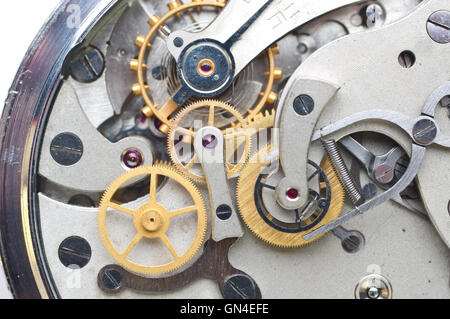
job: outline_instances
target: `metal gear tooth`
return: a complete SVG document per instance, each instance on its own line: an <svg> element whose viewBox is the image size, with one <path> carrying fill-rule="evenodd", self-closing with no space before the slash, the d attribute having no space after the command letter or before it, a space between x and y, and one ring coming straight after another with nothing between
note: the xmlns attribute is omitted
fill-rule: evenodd
<svg viewBox="0 0 450 319"><path fill-rule="evenodd" d="M247 118L245 123L242 125L238 125L237 128L241 128L246 129L250 128L259 129L272 128L274 125L276 116L276 112L275 108L270 110L266 110L265 112L256 114L255 116L251 118Z"/></svg>
<svg viewBox="0 0 450 319"><path fill-rule="evenodd" d="M314 229L302 233L294 234L290 234L279 231L271 227L262 219L257 210L253 195L256 185L256 181L263 167L269 163L259 163L257 160L263 152L270 152L271 144L254 155L255 161L250 161L257 164L248 164L242 173L237 183L237 203L239 210L241 216L247 226L256 237L273 246L280 248L296 248L306 246L316 242L319 238L312 241L306 241L301 238L306 234ZM345 197L343 188L332 169L329 159L326 157L322 164L322 168L327 175L332 189L332 204L325 217L315 228L318 228L327 223L339 217L343 207Z"/></svg>
<svg viewBox="0 0 450 319"><path fill-rule="evenodd" d="M237 120L242 125L245 121L243 117L237 109L227 103L217 100L209 99L205 99L190 104L177 113L173 120L168 134L167 145L170 158L177 170L196 183L206 183L206 180L204 176L198 175L191 172L179 161L177 155L173 151L175 146L174 141L174 136L179 124L184 117L191 112L201 107L214 105L214 106L225 110L231 113ZM232 178L238 175L247 162L250 155L251 145L251 139L247 138L245 151L246 149L245 160L243 157L242 163L236 164L234 169L228 171L228 178Z"/></svg>
<svg viewBox="0 0 450 319"><path fill-rule="evenodd" d="M103 195L100 202L99 213L99 228L100 236L105 247L115 260L125 268L134 273L148 275L169 274L179 269L188 263L199 252L206 237L207 229L208 217L204 200L199 190L192 182L181 175L170 165L161 162L152 166L145 166L130 171L117 178L108 188ZM192 207L195 209L186 213L197 212L197 227L195 236L193 242L187 251L181 257L177 254L173 255L174 261L165 265L155 266L147 266L139 265L127 259L128 255L121 255L114 247L109 239L106 229L106 216L108 209L112 204L117 211L128 214L129 210L122 206L123 211L118 208L117 204L111 202L112 197L122 185L135 178L142 175L157 176L165 176L174 180L182 186L189 194L194 202ZM134 219L139 218L143 218L144 214L156 212L162 221L160 227L154 230L149 230L145 228L144 224L136 223L137 237L154 239L166 237L166 233L170 224L170 212L166 211L164 207L155 202L150 201L136 211L131 211ZM170 250L171 243L167 248Z"/></svg>
<svg viewBox="0 0 450 319"><path fill-rule="evenodd" d="M130 66L133 72L137 72L138 83L136 84L140 88L135 88L134 92L142 96L146 104L142 111L146 116L150 117L154 116L162 122L165 127L169 127L172 121L169 116L160 110L150 97L147 91L148 88L145 83L143 70L147 67L144 62L147 50L151 50L151 41L153 37L164 24L166 21L175 16L179 16L183 12L190 9L200 9L203 7L214 7L220 10L226 5L227 0L223 0L211 1L213 0L204 1L198 0L187 3L182 3L177 1L172 2L169 6L169 10L164 16L160 17L156 15L152 16L149 20L150 30L146 36L137 36L136 45L141 49L137 59L132 60ZM270 101L271 97L274 93L273 91L274 83L278 79L274 56L278 52L271 47L266 51L269 67L266 86L261 98L256 105L251 111L247 118L250 119L256 114L260 112ZM168 102L173 101L169 98Z"/></svg>

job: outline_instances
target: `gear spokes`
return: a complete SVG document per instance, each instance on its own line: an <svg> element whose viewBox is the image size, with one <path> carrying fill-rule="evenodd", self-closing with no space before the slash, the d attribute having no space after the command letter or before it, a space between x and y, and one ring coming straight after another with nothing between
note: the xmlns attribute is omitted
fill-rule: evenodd
<svg viewBox="0 0 450 319"><path fill-rule="evenodd" d="M172 272L181 267L191 260L200 248L205 238L207 226L207 216L203 200L198 190L193 184L177 173L168 165L157 165L149 167L144 167L130 171L116 180L105 193L100 203L99 216L99 229L102 240L107 250L117 262L130 271L143 274L163 274ZM113 244L107 231L107 216L112 210L132 217L136 235L124 251L120 252ZM195 212L197 216L197 229L192 243L185 253L179 254L167 234L174 218ZM143 175L150 175L149 200L136 210L131 209L115 202L113 199L116 192L122 187ZM171 179L180 184L191 197L193 204L179 209L168 210L157 201L157 189L159 176ZM164 265L154 266L142 265L132 261L129 257L132 252L144 239L154 240L158 239L168 251L174 260ZM147 241L150 250L151 241Z"/></svg>
<svg viewBox="0 0 450 319"><path fill-rule="evenodd" d="M169 154L173 163L174 163L178 170L195 182L205 183L206 179L201 170L195 171L194 166L199 160L191 145L195 136L195 132L192 128L192 125L197 126L206 126L215 127L215 120L217 113L235 118L238 125L244 128L246 122L240 113L231 106L220 101L212 100L203 100L195 103L185 108L175 117L168 134L168 144ZM225 145L226 149L225 162L228 178L234 177L242 170L246 163L250 154L251 144L250 138L245 130L240 130L230 129L224 131ZM214 143L214 141L205 141L205 143ZM202 122L200 125L194 121ZM200 121L203 115L204 121Z"/></svg>

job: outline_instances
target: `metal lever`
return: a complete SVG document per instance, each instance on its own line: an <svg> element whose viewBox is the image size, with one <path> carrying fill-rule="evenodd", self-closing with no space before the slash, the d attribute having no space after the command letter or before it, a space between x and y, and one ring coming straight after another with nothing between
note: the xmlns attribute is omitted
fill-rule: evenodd
<svg viewBox="0 0 450 319"><path fill-rule="evenodd" d="M214 127L206 127L199 130L196 134L194 142L194 148L202 164L202 167L207 181L209 193L213 223L212 232L212 237L214 241L218 242L228 238L240 238L244 234L242 226L236 211L230 194L230 190L228 186L224 155L225 140L223 133L218 129Z"/></svg>

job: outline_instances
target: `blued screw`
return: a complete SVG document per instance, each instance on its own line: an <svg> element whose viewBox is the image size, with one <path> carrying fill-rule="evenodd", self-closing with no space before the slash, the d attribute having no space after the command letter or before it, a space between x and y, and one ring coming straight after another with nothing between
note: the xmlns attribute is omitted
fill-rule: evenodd
<svg viewBox="0 0 450 319"><path fill-rule="evenodd" d="M75 266L81 268L85 267L89 262L91 258L92 252L91 248L88 242L84 238L74 236L66 239L60 244L58 251L58 256L62 264L67 267L71 267Z"/></svg>
<svg viewBox="0 0 450 319"><path fill-rule="evenodd" d="M249 277L245 275L236 275L227 279L224 285L223 291L223 295L224 299L229 299L233 300L240 299L256 299L256 286L253 280Z"/></svg>
<svg viewBox="0 0 450 319"><path fill-rule="evenodd" d="M65 166L71 166L79 162L83 155L83 144L79 137L72 133L65 132L58 135L53 139L50 148L50 152L53 159L59 164Z"/></svg>
<svg viewBox="0 0 450 319"><path fill-rule="evenodd" d="M310 96L306 95L300 95L294 100L293 105L294 109L296 113L302 116L304 116L308 115L313 112L315 105L314 101Z"/></svg>
<svg viewBox="0 0 450 319"><path fill-rule="evenodd" d="M105 68L105 61L102 53L97 48L90 46L82 52L76 56L76 58L71 62L70 67L70 71L73 78L78 81L84 83L90 83L96 81L102 75Z"/></svg>
<svg viewBox="0 0 450 319"><path fill-rule="evenodd" d="M441 10L434 13L429 17L427 25L427 30L429 35L434 41L438 43L445 44L450 43L450 11L445 10Z"/></svg>

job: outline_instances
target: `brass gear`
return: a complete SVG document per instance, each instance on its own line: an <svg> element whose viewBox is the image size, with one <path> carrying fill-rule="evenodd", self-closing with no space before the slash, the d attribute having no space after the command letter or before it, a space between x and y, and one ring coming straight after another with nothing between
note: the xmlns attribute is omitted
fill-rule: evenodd
<svg viewBox="0 0 450 319"><path fill-rule="evenodd" d="M241 123L237 124L233 123L233 128L242 129L253 129L257 130L262 129L266 129L273 128L275 123L276 116L276 112L275 108L270 110L266 110L265 112L261 112L254 116L255 117L245 119L245 123L241 124Z"/></svg>
<svg viewBox="0 0 450 319"><path fill-rule="evenodd" d="M271 226L264 219L258 210L256 202L256 193L257 183L262 171L269 165L279 159L266 159L272 150L272 146L270 145L262 149L252 157L246 167L242 172L238 182L237 191L237 200L240 213L244 221L250 230L260 239L272 245L283 248L294 248L303 246L312 243L320 238L309 241L304 241L303 236L312 231L338 218L341 213L343 207L345 196L344 190L332 166L330 161L327 156L322 163L321 168L328 179L330 186L331 194L331 201L328 210L320 221L313 227L306 231L298 232L286 232ZM269 215L268 220L273 219L273 216ZM324 185L320 185L321 189L327 187Z"/></svg>
<svg viewBox="0 0 450 319"><path fill-rule="evenodd" d="M202 246L206 235L207 227L207 215L203 199L196 186L179 174L169 165L159 164L161 165L148 166L135 169L128 172L115 180L104 194L100 203L98 220L100 236L106 249L117 262L131 272L147 275L156 275L169 273L178 269L190 261L196 254ZM106 225L106 219L109 208L119 212L132 216L134 221L134 226L137 232L136 236L123 253L118 252L112 243L108 235ZM197 212L197 229L193 242L186 252L180 256L172 245L166 234L170 226L171 219L185 214ZM154 266L148 266L137 264L127 258L140 241L145 238L150 239L159 239L170 252L174 260L164 265ZM192 199L194 204L192 206L172 211L168 211L161 205L157 203L156 196L158 180L158 176L165 177L173 180L180 184L188 193ZM139 177L145 175L150 175L150 201L134 211L114 202L113 198L115 194L120 188ZM148 245L152 245L149 240Z"/></svg>
<svg viewBox="0 0 450 319"><path fill-rule="evenodd" d="M206 183L206 178L200 173L192 172L192 168L196 163L198 156L193 152L189 162L183 163L179 158L176 148L177 134L183 135L182 142L191 145L195 136L195 132L189 128L184 128L180 125L182 121L187 115L196 110L203 108L209 108L208 125L214 127L215 121L215 110L221 110L235 117L239 126L245 127L246 122L240 113L233 107L223 102L216 100L203 100L194 103L188 106L178 113L171 124L168 135L168 147L169 155L176 168L186 176L192 180L199 183ZM230 144L234 147L232 156L240 143L236 141L236 137L242 136L241 142L244 144L243 154L236 164L228 162L228 157L226 153L226 166L228 178L232 178L238 174L244 167L249 157L251 148L251 142L250 137L246 134L245 130L241 130L239 135L239 130L227 129L224 134L226 149L230 150Z"/></svg>
<svg viewBox="0 0 450 319"><path fill-rule="evenodd" d="M143 114L148 117L156 117L161 123L159 130L165 134L167 134L172 121L171 117L179 108L171 98L162 106L155 105L148 93L149 88L145 80L145 74L147 67L144 61L148 53L151 49L151 42L153 38L169 19L176 17L180 17L181 13L194 8L199 10L203 7L213 7L221 9L226 5L227 0L208 1L200 0L194 0L189 3L182 3L178 0L175 0L168 4L169 12L162 17L155 15L150 18L148 22L151 28L149 32L146 36L140 35L137 38L135 44L141 49L137 58L130 61L130 70L137 72L137 78L138 82L132 86L133 93L138 96L141 95L146 103L142 110ZM282 78L283 69L275 67L275 55L279 55L279 47L275 44L266 51L269 69L266 73L267 79L267 83L264 92L261 92L261 96L259 101L253 109L249 110L247 117L250 119L257 115L267 104L274 104L279 96L273 91L274 83Z"/></svg>

